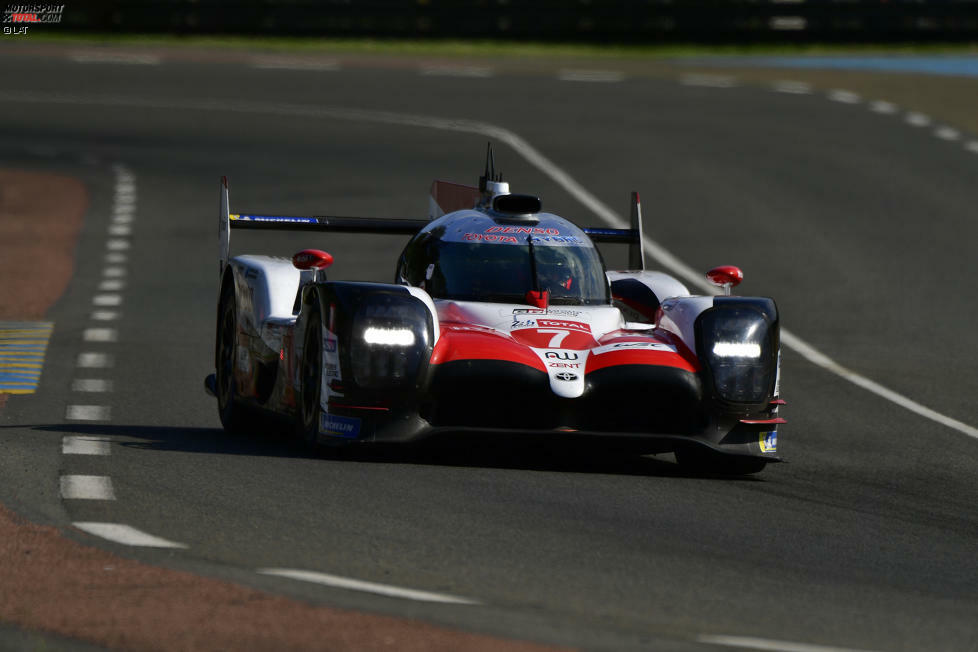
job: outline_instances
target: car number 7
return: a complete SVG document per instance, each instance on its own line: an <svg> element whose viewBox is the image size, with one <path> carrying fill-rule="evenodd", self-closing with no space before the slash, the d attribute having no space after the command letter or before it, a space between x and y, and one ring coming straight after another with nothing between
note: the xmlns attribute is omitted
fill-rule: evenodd
<svg viewBox="0 0 978 652"><path fill-rule="evenodd" d="M554 334L548 346L550 348L559 348L563 340L568 336L570 332L569 330L555 329L536 329L540 333L550 333Z"/></svg>

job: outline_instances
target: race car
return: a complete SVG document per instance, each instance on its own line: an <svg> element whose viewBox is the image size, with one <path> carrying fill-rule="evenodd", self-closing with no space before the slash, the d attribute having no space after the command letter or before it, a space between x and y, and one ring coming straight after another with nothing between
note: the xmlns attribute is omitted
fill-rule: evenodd
<svg viewBox="0 0 978 652"><path fill-rule="evenodd" d="M214 372L204 384L217 399L221 422L227 431L243 430L259 416L273 415L287 422L302 439L316 446L414 441L436 433L455 437L475 433L545 438L555 446L563 440L640 454L674 453L679 464L710 473L751 474L778 460L777 437L781 423L779 314L771 298L729 296L744 276L736 266L718 266L706 275L724 294L696 296L671 275L645 269L640 198L632 192L630 229L584 228L544 210L538 196L513 193L495 169L491 147L477 188L439 181L432 183L427 219L230 214L227 177L221 179L220 220L220 279ZM302 249L290 259L263 255L230 256L230 232L235 229L282 229L320 233L341 232L409 235L391 284L326 279L332 255L319 249ZM607 271L596 243L627 244L630 271Z"/></svg>

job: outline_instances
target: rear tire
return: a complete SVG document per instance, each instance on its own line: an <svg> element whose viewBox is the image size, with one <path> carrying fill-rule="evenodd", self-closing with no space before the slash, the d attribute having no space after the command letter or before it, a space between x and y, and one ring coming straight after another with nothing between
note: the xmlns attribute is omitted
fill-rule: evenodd
<svg viewBox="0 0 978 652"><path fill-rule="evenodd" d="M720 475L749 475L758 473L766 467L768 461L758 458L718 453L699 447L690 447L677 450L675 453L677 461L682 467L696 473Z"/></svg>

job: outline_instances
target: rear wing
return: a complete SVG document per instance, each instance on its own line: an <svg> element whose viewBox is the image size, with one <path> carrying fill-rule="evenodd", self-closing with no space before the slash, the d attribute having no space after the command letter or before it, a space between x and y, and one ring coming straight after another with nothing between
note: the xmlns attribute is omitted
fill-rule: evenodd
<svg viewBox="0 0 978 652"><path fill-rule="evenodd" d="M413 236L430 223L431 219L350 217L336 216L291 216L230 213L229 201L228 177L222 176L221 183L219 227L219 257L221 278L230 257L230 229L309 231L344 233L363 233ZM594 227L582 227L583 231L596 243L629 244L629 270L645 270L642 242L642 223L639 193L633 192L631 196L630 229L621 229ZM468 202L469 194L463 190L465 186L457 186L455 201ZM432 188L433 193L437 185L445 182L435 182Z"/></svg>

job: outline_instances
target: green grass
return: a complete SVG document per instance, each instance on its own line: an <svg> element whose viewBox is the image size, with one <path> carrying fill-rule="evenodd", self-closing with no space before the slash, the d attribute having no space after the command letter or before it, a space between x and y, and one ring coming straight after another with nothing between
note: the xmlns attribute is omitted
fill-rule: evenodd
<svg viewBox="0 0 978 652"><path fill-rule="evenodd" d="M123 46L221 48L327 54L400 55L451 57L568 58L661 58L687 56L737 55L785 55L858 53L863 54L978 54L978 44L864 44L850 45L828 44L754 44L711 46L690 44L636 45L605 45L503 41L495 40L402 40L278 37L224 37L164 35L72 34L46 33L31 35L30 42Z"/></svg>

